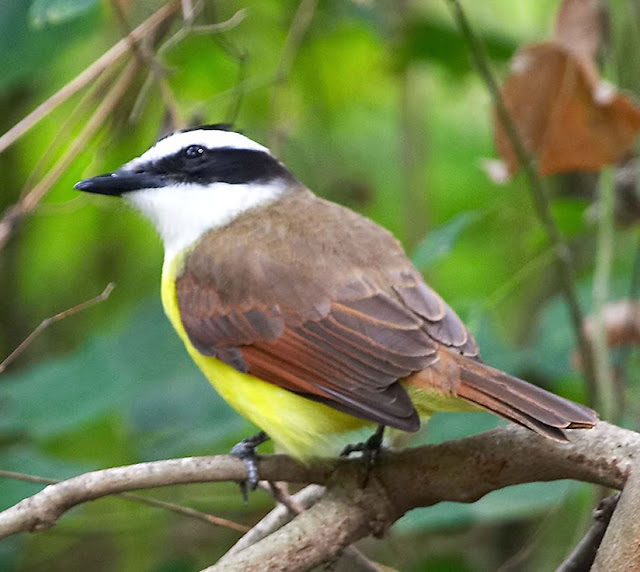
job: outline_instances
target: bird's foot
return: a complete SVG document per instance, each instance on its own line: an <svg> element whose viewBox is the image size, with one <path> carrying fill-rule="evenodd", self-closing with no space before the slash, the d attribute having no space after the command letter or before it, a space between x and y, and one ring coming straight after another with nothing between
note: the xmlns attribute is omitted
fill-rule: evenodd
<svg viewBox="0 0 640 572"><path fill-rule="evenodd" d="M251 437L246 438L239 442L231 449L230 454L235 456L242 460L247 471L247 479L238 483L242 494L244 503L248 504L248 490L252 491L256 489L259 481L256 447L261 444L269 440L269 436L262 431Z"/></svg>
<svg viewBox="0 0 640 572"><path fill-rule="evenodd" d="M375 433L364 442L347 445L342 451L340 456L348 457L352 452L361 452L365 462L366 470L365 478L363 484L364 488L367 484L371 471L379 459L382 446L385 426L379 425Z"/></svg>

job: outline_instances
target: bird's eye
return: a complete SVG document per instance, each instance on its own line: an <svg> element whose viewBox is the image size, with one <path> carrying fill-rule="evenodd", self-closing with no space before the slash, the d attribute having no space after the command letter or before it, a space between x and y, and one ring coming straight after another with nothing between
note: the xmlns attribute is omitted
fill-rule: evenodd
<svg viewBox="0 0 640 572"><path fill-rule="evenodd" d="M205 151L204 148L198 145L191 145L184 150L184 155L189 158L194 158L199 157L203 155Z"/></svg>

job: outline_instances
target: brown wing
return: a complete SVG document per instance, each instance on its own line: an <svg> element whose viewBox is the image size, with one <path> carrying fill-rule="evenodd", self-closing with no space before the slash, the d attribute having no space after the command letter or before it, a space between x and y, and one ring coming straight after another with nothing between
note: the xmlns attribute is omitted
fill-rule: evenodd
<svg viewBox="0 0 640 572"><path fill-rule="evenodd" d="M437 359L438 346L442 343L468 355L477 355L475 343L458 317L421 279L393 237L374 223L337 205L316 198L303 191L259 211L248 212L225 228L210 233L190 255L177 282L179 307L185 328L194 346L204 354L213 355L240 370L362 418L406 430L416 430L420 424L411 400L398 380L429 366ZM321 236L309 236L316 229Z"/></svg>

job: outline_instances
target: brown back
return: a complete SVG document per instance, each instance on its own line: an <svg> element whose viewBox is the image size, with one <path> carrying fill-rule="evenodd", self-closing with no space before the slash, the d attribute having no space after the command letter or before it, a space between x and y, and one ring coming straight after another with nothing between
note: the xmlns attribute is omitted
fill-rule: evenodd
<svg viewBox="0 0 640 572"><path fill-rule="evenodd" d="M210 232L189 255L177 283L179 306L184 326L195 347L204 354L216 356L236 368L359 417L406 430L416 430L420 424L413 406L399 380L437 361L437 347L448 346L465 355L477 356L476 343L456 314L424 282L391 234L370 220L336 204L318 198L302 187L268 206L246 212L224 228Z"/></svg>

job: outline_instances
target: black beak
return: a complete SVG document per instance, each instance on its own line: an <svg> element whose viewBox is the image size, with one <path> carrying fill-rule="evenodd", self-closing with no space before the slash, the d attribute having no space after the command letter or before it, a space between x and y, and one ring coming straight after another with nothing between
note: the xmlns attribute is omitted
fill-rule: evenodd
<svg viewBox="0 0 640 572"><path fill-rule="evenodd" d="M120 196L125 193L138 190L161 187L166 185L163 179L160 175L142 172L140 173L122 170L83 180L77 183L74 188L81 191L112 196Z"/></svg>

